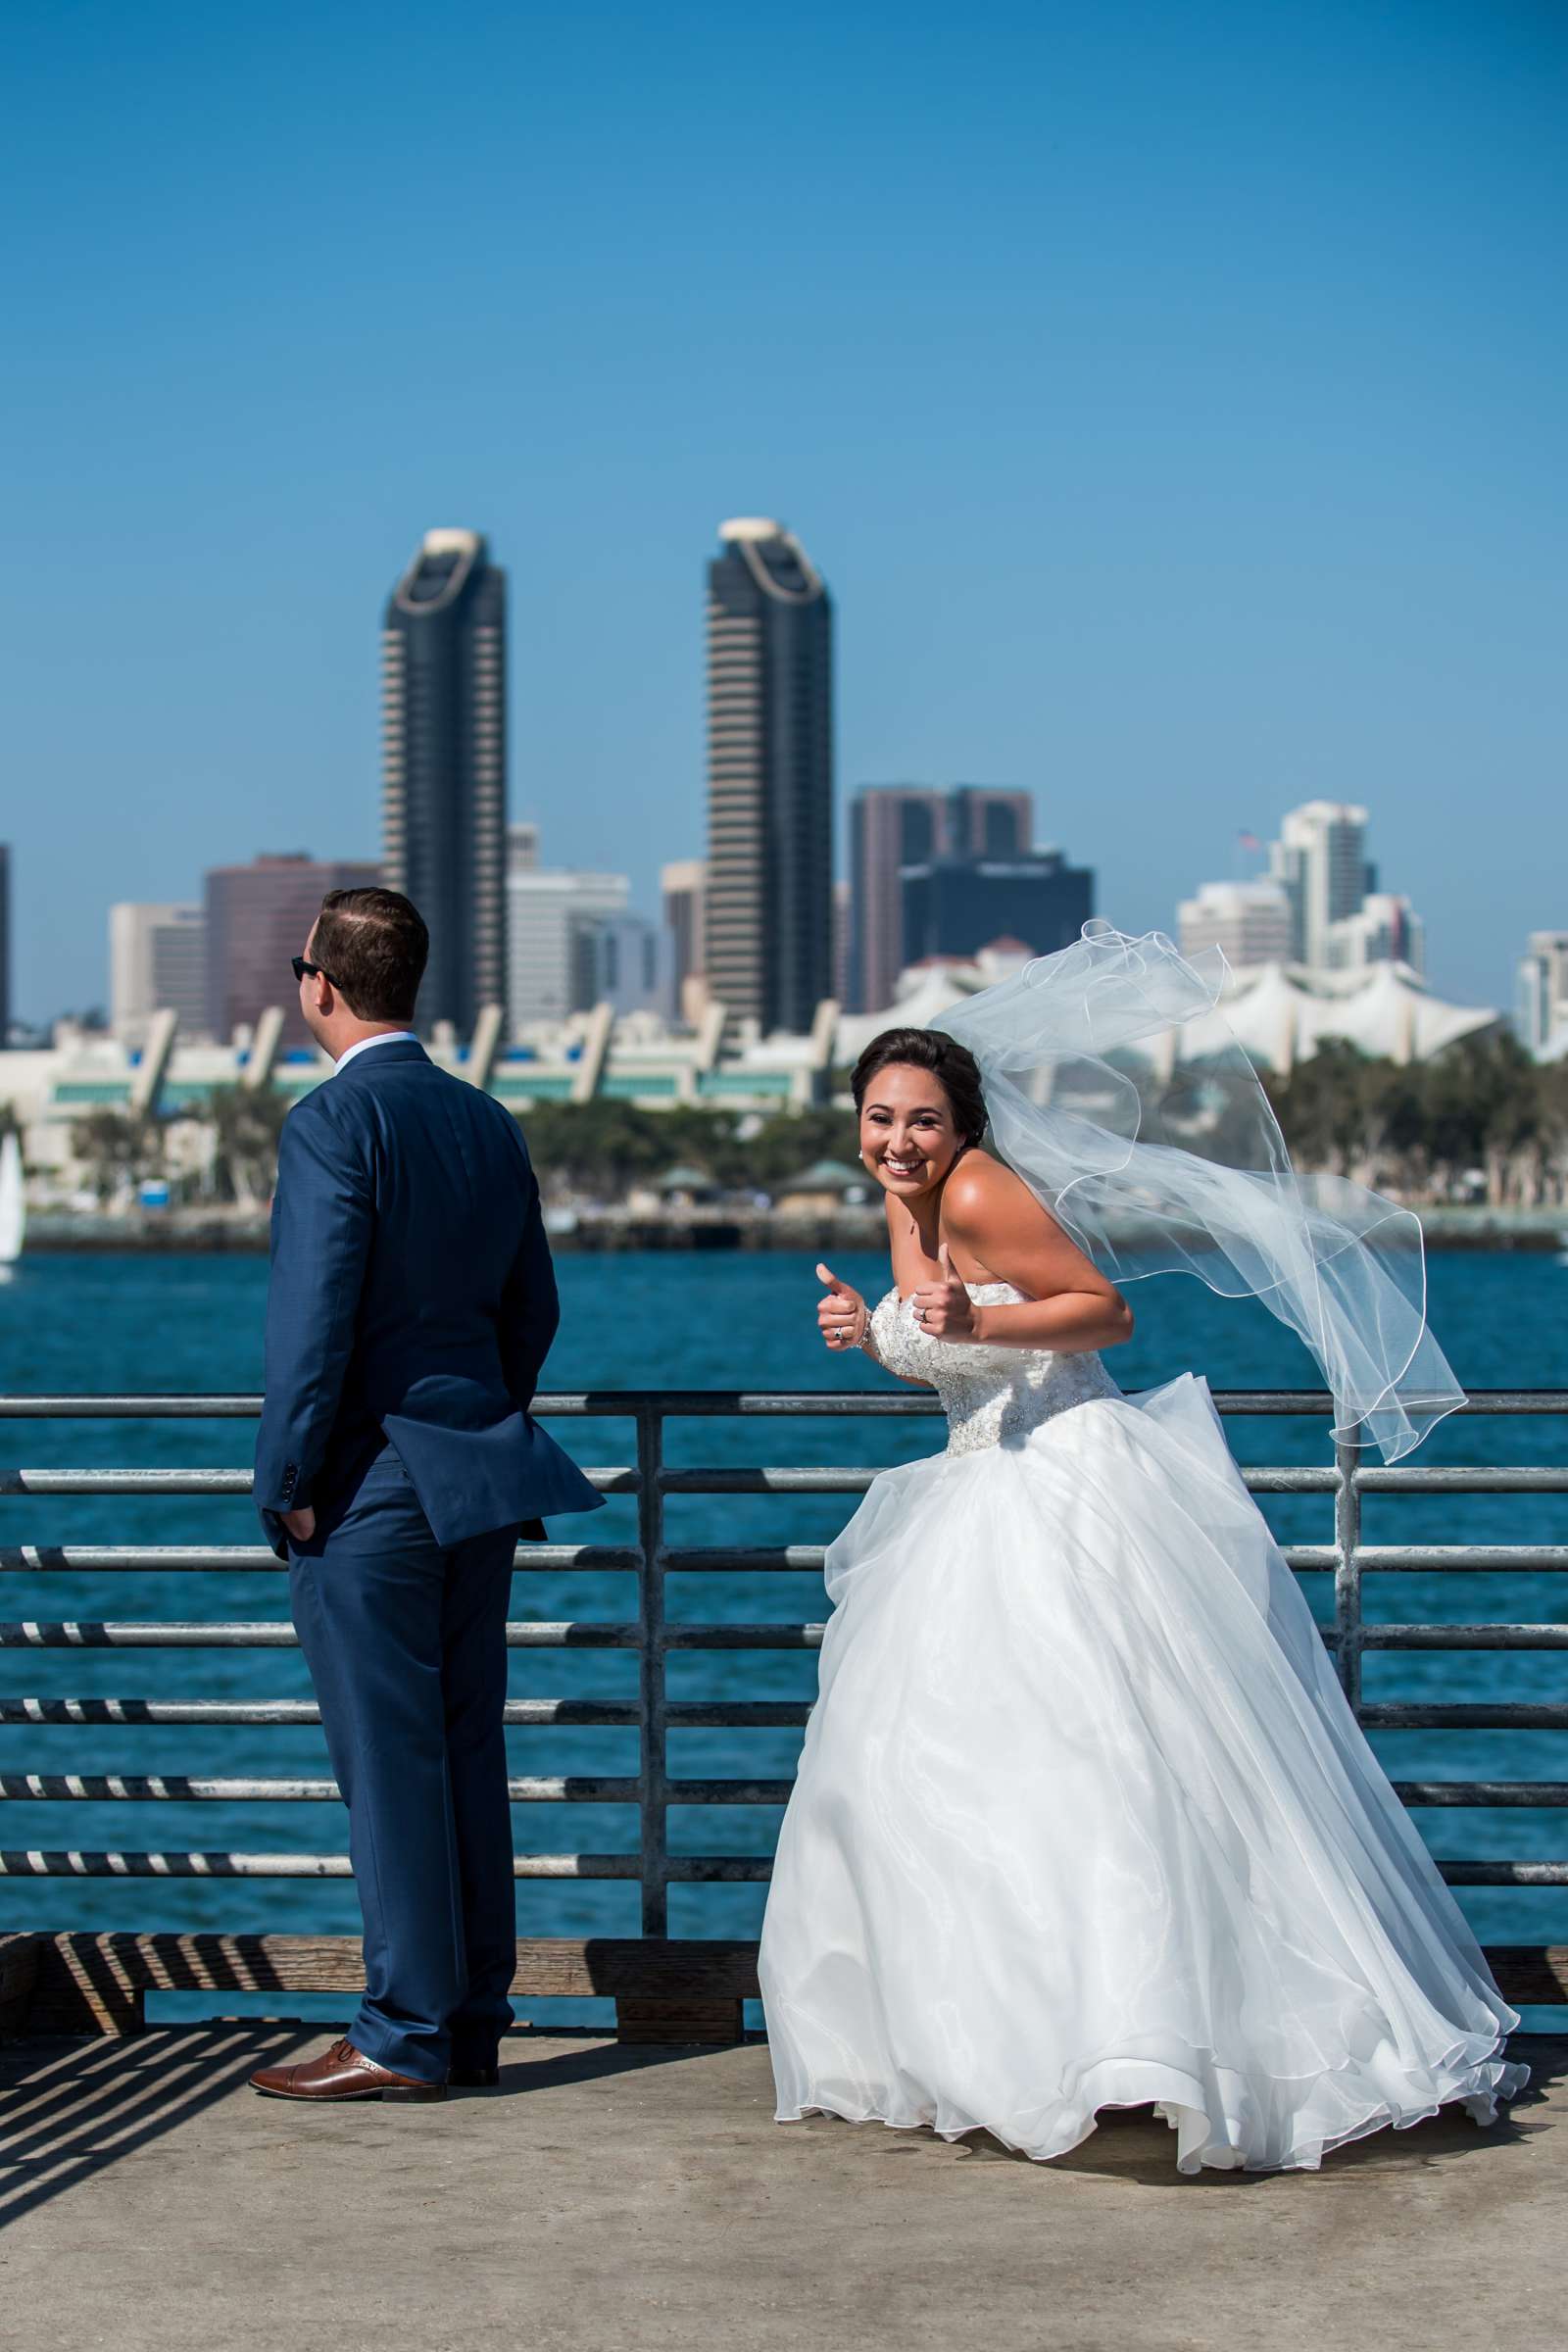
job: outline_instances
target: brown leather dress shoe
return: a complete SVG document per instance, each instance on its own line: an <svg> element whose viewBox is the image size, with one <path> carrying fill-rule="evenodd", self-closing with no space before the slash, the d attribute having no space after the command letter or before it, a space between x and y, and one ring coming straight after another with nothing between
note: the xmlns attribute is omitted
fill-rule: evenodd
<svg viewBox="0 0 1568 2352"><path fill-rule="evenodd" d="M377 2099L392 2101L443 2100L447 2095L446 2082L431 2083L405 2077L377 2065L358 2051L348 2039L340 2038L317 2059L297 2064L260 2069L250 2077L251 2086L265 2095L301 2100L327 2101Z"/></svg>

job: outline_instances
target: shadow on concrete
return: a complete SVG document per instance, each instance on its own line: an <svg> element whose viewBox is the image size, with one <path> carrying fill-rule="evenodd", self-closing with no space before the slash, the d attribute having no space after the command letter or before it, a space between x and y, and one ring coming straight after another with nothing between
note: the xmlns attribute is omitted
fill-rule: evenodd
<svg viewBox="0 0 1568 2352"><path fill-rule="evenodd" d="M245 2022L166 2030L128 2039L114 2036L16 2043L0 2053L0 2230L169 2133L235 2090L258 2065L289 2059L319 2037L319 2028L267 2027Z"/></svg>
<svg viewBox="0 0 1568 2352"><path fill-rule="evenodd" d="M314 2053L342 2028L238 2019L228 2023L154 2028L139 2035L20 2041L0 2050L0 2230L151 2144L240 2088L256 2068ZM528 2033L514 2034L504 2046L501 2082L485 2091L456 2095L488 2098L514 2096L711 2055L710 2044L625 2045L584 2032L582 2046L562 2050L557 2030L549 2055L528 2056Z"/></svg>
<svg viewBox="0 0 1568 2352"><path fill-rule="evenodd" d="M1510 2039L1510 2056L1531 2066L1532 2080L1521 2096L1500 2110L1497 2123L1479 2127L1456 2105L1402 2131L1384 2127L1326 2155L1318 2178L1365 2178L1368 2174L1421 2171L1456 2159L1482 2156L1501 2145L1527 2140L1546 2126L1532 2118L1532 2110L1544 2105L1549 2085L1568 2078L1568 2037L1517 2034ZM1095 2132L1073 2151L1035 2166L1043 2174L1068 2172L1165 2188L1174 2183L1219 2191L1253 2187L1282 2177L1278 2172L1230 2172L1207 2168L1188 2177L1175 2171L1175 2134L1151 2106L1102 2110ZM981 2131L945 2144L928 2127L886 2135L911 2151L922 2145L947 2151L955 2161L1030 2167L1036 2161ZM807 2128L812 2131L880 2131L882 2127L840 2124L839 2119L813 2115Z"/></svg>

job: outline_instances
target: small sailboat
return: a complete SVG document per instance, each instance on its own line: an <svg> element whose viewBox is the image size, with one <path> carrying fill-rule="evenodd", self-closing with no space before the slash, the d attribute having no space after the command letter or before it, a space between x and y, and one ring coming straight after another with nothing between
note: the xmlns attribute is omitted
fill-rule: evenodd
<svg viewBox="0 0 1568 2352"><path fill-rule="evenodd" d="M23 1164L18 1139L14 1131L8 1131L0 1141L0 1280L9 1279L12 1266L21 1255L24 1238L25 1220Z"/></svg>

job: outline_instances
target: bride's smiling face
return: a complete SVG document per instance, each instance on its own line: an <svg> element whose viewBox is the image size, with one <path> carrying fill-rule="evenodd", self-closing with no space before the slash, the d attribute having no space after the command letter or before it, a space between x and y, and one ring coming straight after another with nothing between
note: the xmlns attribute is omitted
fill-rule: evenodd
<svg viewBox="0 0 1568 2352"><path fill-rule="evenodd" d="M962 1142L947 1091L931 1072L906 1064L890 1063L875 1073L866 1090L859 1118L859 1148L863 1162L887 1192L911 1201L941 1183L958 1155Z"/></svg>

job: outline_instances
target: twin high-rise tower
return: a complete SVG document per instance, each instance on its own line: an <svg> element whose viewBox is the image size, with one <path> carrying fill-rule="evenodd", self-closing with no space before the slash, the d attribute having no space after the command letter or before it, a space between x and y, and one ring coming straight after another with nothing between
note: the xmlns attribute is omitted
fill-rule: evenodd
<svg viewBox="0 0 1568 2352"><path fill-rule="evenodd" d="M490 561L485 538L470 530L428 531L386 605L382 633L383 869L386 883L413 898L430 927L430 959L419 1002L423 1024L449 1019L462 1037L471 1036L481 1008L506 1001L506 815L507 811L506 573Z"/></svg>
<svg viewBox="0 0 1568 2352"><path fill-rule="evenodd" d="M738 1017L757 1021L762 1030L808 1031L818 1004L832 992L833 894L832 606L825 585L798 539L775 520L750 517L721 525L721 551L708 566L709 759L709 850L706 885L706 974L709 990Z"/></svg>
<svg viewBox="0 0 1568 2352"><path fill-rule="evenodd" d="M833 900L832 606L823 582L797 538L774 520L743 518L724 523L708 574L709 733L709 845L704 910L706 984L734 1016L772 1030L806 1031L832 986ZM431 930L431 956L419 1010L425 1023L448 1020L467 1036L485 1004L506 1001L506 579L477 532L431 530L387 601L382 629L383 864L386 882L416 900Z"/></svg>

